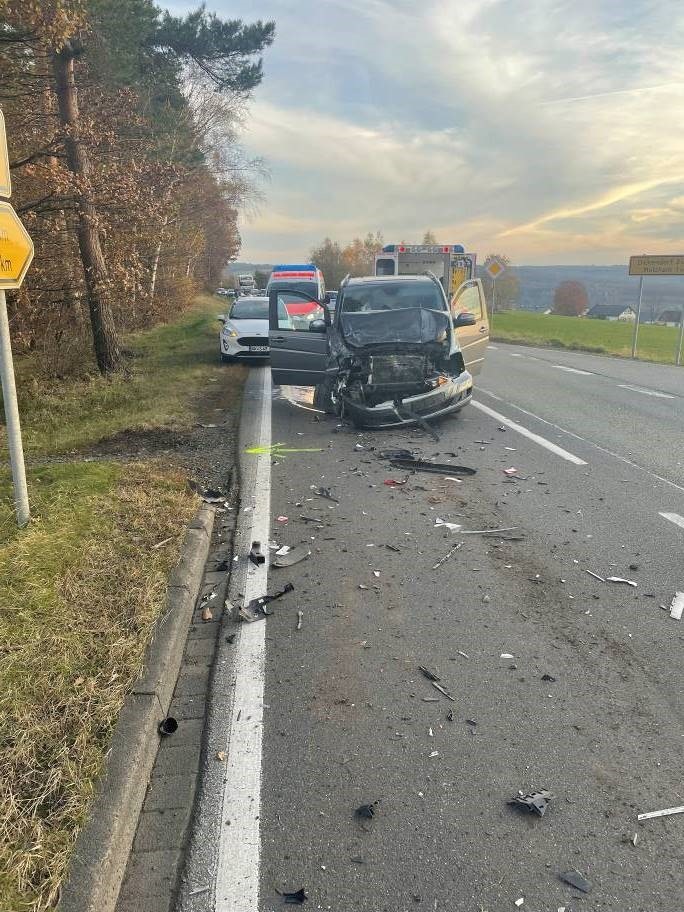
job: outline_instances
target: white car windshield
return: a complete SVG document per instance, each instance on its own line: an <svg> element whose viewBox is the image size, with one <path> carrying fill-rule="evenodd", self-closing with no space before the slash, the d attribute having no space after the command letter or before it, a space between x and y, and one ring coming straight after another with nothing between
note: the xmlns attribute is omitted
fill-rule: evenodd
<svg viewBox="0 0 684 912"><path fill-rule="evenodd" d="M259 319L268 320L268 299L250 299L246 298L236 301L231 310L230 315L230 320L251 319Z"/></svg>

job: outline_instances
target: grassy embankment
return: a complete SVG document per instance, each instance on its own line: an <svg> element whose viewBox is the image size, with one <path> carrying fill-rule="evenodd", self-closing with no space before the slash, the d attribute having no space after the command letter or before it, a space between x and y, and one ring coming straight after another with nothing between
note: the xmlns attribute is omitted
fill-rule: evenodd
<svg viewBox="0 0 684 912"><path fill-rule="evenodd" d="M631 352L633 324L549 315L522 311L495 313L493 324L492 340L512 342L629 357ZM674 364L675 350L678 338L678 329L672 327L641 325L639 329L638 346L638 357L645 360Z"/></svg>
<svg viewBox="0 0 684 912"><path fill-rule="evenodd" d="M33 520L24 531L15 529L9 474L5 467L0 474L0 759L0 912L39 912L53 906L79 826L83 821L122 701L138 673L154 622L162 606L167 574L177 559L185 525L197 507L186 491L186 475L167 460L41 462L40 458L81 449L129 428L192 428L198 395L212 377L225 392L222 404L229 408L239 402L242 371L218 366L215 314L222 308L208 297L180 320L125 340L133 354L125 377L30 384L31 363L18 360L17 370L26 453L35 460L27 472Z"/></svg>

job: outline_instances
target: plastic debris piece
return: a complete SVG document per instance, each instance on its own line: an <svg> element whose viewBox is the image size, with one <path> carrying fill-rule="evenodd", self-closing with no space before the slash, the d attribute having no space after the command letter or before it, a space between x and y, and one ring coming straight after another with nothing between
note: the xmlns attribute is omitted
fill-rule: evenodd
<svg viewBox="0 0 684 912"><path fill-rule="evenodd" d="M468 654L463 651L459 650L458 649L458 654L463 657L467 659L471 658L470 657Z"/></svg>
<svg viewBox="0 0 684 912"><path fill-rule="evenodd" d="M203 622L207 622L213 620L213 614L211 610L207 605L202 610L201 618Z"/></svg>
<svg viewBox="0 0 684 912"><path fill-rule="evenodd" d="M288 517L283 515L276 517L276 521L280 523L287 523L288 521Z"/></svg>
<svg viewBox="0 0 684 912"><path fill-rule="evenodd" d="M161 736L169 736L175 733L178 728L178 723L176 719L170 716L160 721L158 727L158 731Z"/></svg>
<svg viewBox="0 0 684 912"><path fill-rule="evenodd" d="M453 709L449 709L446 717L447 721L452 722L454 721L454 716Z"/></svg>
<svg viewBox="0 0 684 912"><path fill-rule="evenodd" d="M261 541L253 541L251 547L249 554L249 560L257 566L264 565L266 558L262 551Z"/></svg>
<svg viewBox="0 0 684 912"><path fill-rule="evenodd" d="M216 760L220 762L224 762L226 759L226 753L223 751L218 751L216 754Z"/></svg>
<svg viewBox="0 0 684 912"><path fill-rule="evenodd" d="M552 793L546 790L539 790L539 791L527 794L520 791L516 797L506 802L511 806L528 811L537 815L543 817L547 808L548 804L554 797Z"/></svg>
<svg viewBox="0 0 684 912"><path fill-rule="evenodd" d="M684 592L680 591L677 591L670 605L670 617L677 620L681 620L684 609Z"/></svg>
<svg viewBox="0 0 684 912"><path fill-rule="evenodd" d="M524 899L525 898L521 897L514 902L515 906L520 907L524 904Z"/></svg>
<svg viewBox="0 0 684 912"><path fill-rule="evenodd" d="M398 487L402 486L406 484L409 478L405 478L404 480L400 480L389 478L384 480L383 484L390 487Z"/></svg>
<svg viewBox="0 0 684 912"><path fill-rule="evenodd" d="M191 491L197 494L205 503L222 503L228 500L228 495L221 491L216 489L205 488L197 482L190 479L188 482L188 486Z"/></svg>
<svg viewBox="0 0 684 912"><path fill-rule="evenodd" d="M541 680L547 682L556 682L556 678L549 674L546 674L542 675Z"/></svg>
<svg viewBox="0 0 684 912"><path fill-rule="evenodd" d="M640 821L643 820L680 814L684 813L684 806L679 806L677 807L672 807L657 811L649 812L638 815L637 819Z"/></svg>
<svg viewBox="0 0 684 912"><path fill-rule="evenodd" d="M638 586L637 582L614 576L606 577L606 581L619 584L625 584L635 588Z"/></svg>
<svg viewBox="0 0 684 912"><path fill-rule="evenodd" d="M584 893L589 893L591 890L591 884L578 870L572 870L559 874L560 879Z"/></svg>
<svg viewBox="0 0 684 912"><path fill-rule="evenodd" d="M448 699L453 702L455 702L455 698L442 686L438 682L432 681L431 683L433 687L442 693Z"/></svg>
<svg viewBox="0 0 684 912"><path fill-rule="evenodd" d="M298 619L296 629L301 631L302 626L303 616L303 612L299 609L297 613Z"/></svg>
<svg viewBox="0 0 684 912"><path fill-rule="evenodd" d="M287 567L291 566L307 558L312 552L308 545L305 544L294 548L289 548L283 554L284 548L277 551L271 565L278 568Z"/></svg>
<svg viewBox="0 0 684 912"><path fill-rule="evenodd" d="M432 682L435 682L440 680L439 676L425 667L423 666L419 666L419 669L424 676L425 677Z"/></svg>
<svg viewBox="0 0 684 912"><path fill-rule="evenodd" d="M439 752L437 751L432 751L429 755L430 758L434 758L439 756Z"/></svg>
<svg viewBox="0 0 684 912"><path fill-rule="evenodd" d="M394 457L390 457L391 465L395 467L415 471L420 471L437 474L464 475L468 476L476 474L477 470L466 466L434 463L412 457L408 458L403 457L399 458Z"/></svg>
<svg viewBox="0 0 684 912"><path fill-rule="evenodd" d="M381 450L379 453L380 457L388 459L414 459L412 452L406 449L391 449Z"/></svg>
<svg viewBox="0 0 684 912"><path fill-rule="evenodd" d="M606 579L602 577L596 573L588 569L585 569L585 572L591 576L602 582L606 582Z"/></svg>
<svg viewBox="0 0 684 912"><path fill-rule="evenodd" d="M258 598L253 599L246 605L241 608L239 612L240 617L245 621L252 622L263 619L272 613L266 609L266 605L275 600L280 598L287 593L293 591L294 587L292 583L287 583L283 589L272 594L268 594Z"/></svg>
<svg viewBox="0 0 684 912"><path fill-rule="evenodd" d="M314 486L313 490L315 495L319 496L332 501L339 504L339 500L334 496L329 488L321 487L315 488Z"/></svg>
<svg viewBox="0 0 684 912"><path fill-rule="evenodd" d="M507 653L502 653L500 656L501 659L512 659L515 657L511 654Z"/></svg>
<svg viewBox="0 0 684 912"><path fill-rule="evenodd" d="M281 894L285 903L288 904L304 904L308 897L303 887L299 890L294 892L284 892Z"/></svg>
<svg viewBox="0 0 684 912"><path fill-rule="evenodd" d="M434 528L443 528L447 529L452 532L456 532L462 528L462 524L453 523L445 521L440 518L436 518Z"/></svg>
<svg viewBox="0 0 684 912"><path fill-rule="evenodd" d="M435 570L442 566L448 560L453 556L453 554L463 546L463 542L461 541L454 545L437 563L432 566L432 570Z"/></svg>
<svg viewBox="0 0 684 912"><path fill-rule="evenodd" d="M502 528L489 529L479 530L461 530L461 534L496 534L504 532L513 531L519 527L504 527Z"/></svg>
<svg viewBox="0 0 684 912"><path fill-rule="evenodd" d="M369 804L363 804L355 809L355 816L362 819L373 819L375 815L375 809L379 804L379 799Z"/></svg>
<svg viewBox="0 0 684 912"><path fill-rule="evenodd" d="M518 474L518 469L514 467L508 467L510 468L503 469L503 473L508 476L514 476Z"/></svg>

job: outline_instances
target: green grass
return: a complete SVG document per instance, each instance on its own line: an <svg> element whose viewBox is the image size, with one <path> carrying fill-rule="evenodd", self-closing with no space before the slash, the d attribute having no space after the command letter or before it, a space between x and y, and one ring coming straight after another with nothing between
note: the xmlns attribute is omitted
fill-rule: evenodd
<svg viewBox="0 0 684 912"><path fill-rule="evenodd" d="M40 464L42 458L87 446L131 429L190 428L195 424L202 391L220 396L223 407L237 407L241 396L243 369L219 367L215 314L222 309L209 297L181 319L125 340L133 355L128 373L115 377L30 383L36 363L18 358L17 373L25 447L34 458L27 471L32 519L23 531L15 527L10 472L0 469L0 912L41 912L54 907L79 829L85 817L121 706L141 668L147 643L163 604L167 575L177 560L185 526L196 509L196 498L188 494L185 475L169 461L64 461Z"/></svg>
<svg viewBox="0 0 684 912"><path fill-rule="evenodd" d="M218 324L214 316L221 311L221 301L206 296L178 321L152 329L125 340L125 345L132 355L126 358L126 369L122 374L107 378L95 375L86 379L63 381L35 377L35 359L17 360L16 368L20 413L25 451L28 456L67 452L80 449L123 430L153 427L175 427L187 425L192 416L193 397L212 377L220 378L226 375L218 360ZM240 384L236 384L236 396L240 394Z"/></svg>
<svg viewBox="0 0 684 912"><path fill-rule="evenodd" d="M494 314L492 340L513 342L630 357L633 328L631 324L599 320L548 315L523 311L513 311ZM638 357L645 360L674 364L675 350L678 338L678 330L672 327L641 325L639 329L638 346Z"/></svg>

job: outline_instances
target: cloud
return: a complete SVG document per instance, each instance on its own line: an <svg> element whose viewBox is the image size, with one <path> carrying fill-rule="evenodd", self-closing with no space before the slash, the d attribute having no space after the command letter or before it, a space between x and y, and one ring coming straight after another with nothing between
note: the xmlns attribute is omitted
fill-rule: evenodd
<svg viewBox="0 0 684 912"><path fill-rule="evenodd" d="M460 242L482 254L497 249L523 262L620 262L636 249L674 253L684 232L684 146L679 125L684 104L684 11L667 0L634 0L629 4L603 4L588 0L468 0L459 3L437 0L261 0L257 15L276 20L278 37L264 59L265 79L254 98L244 143L250 153L264 157L272 172L261 214L243 226L243 257L260 261L301 257L326 234L343 241L382 228L388 241L417 238L430 227L445 241ZM214 0L212 8L220 14L255 19L254 5L246 0Z"/></svg>

